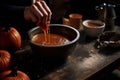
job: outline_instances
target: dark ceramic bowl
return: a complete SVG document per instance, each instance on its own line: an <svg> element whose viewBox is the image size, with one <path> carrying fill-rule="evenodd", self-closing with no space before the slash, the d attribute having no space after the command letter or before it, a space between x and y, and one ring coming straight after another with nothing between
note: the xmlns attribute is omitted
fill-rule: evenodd
<svg viewBox="0 0 120 80"><path fill-rule="evenodd" d="M50 33L59 34L65 37L70 40L70 42L65 44L52 46L47 46L39 44L34 43L36 42L31 41L31 39L34 35L38 33L42 33L42 31L38 28L40 27L35 27L30 30L29 30L28 34L30 39L30 44L34 54L39 58L40 57L44 58L45 59L48 61L55 61L66 60L67 56L70 54L71 54L75 47L80 37L80 35L79 31L72 27L66 25L60 24L51 24L50 27Z"/></svg>

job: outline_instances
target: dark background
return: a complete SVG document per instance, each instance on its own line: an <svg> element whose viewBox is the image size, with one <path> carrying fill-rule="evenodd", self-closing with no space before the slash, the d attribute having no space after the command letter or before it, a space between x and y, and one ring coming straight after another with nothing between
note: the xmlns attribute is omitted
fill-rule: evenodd
<svg viewBox="0 0 120 80"><path fill-rule="evenodd" d="M73 11L76 12L84 14L85 15L83 15L85 19L88 18L97 18L97 14L98 14L96 10L95 11L95 7L103 3L107 3L116 5L115 9L114 7L116 14L117 17L115 22L117 23L115 24L120 26L120 0L70 0L71 2L70 1L71 5L71 9L72 8L71 10L75 10Z"/></svg>
<svg viewBox="0 0 120 80"><path fill-rule="evenodd" d="M89 19L87 18L96 19L98 17L98 13L95 8L97 6L101 5L103 3L108 3L116 5L115 9L114 7L116 14L117 18L115 20L115 24L120 26L120 14L119 16L120 12L120 0L69 0L66 2L64 2L64 7L65 6L64 8L66 9L66 13L64 15L65 17L69 17L67 16L71 13L78 13L83 14L83 19ZM60 20L59 18L58 21L54 20L54 18L51 20L53 20L52 23L55 23L62 22L62 16ZM50 3L46 0L48 4L51 6L51 4L49 4ZM69 6L67 9L66 6L65 5L69 5ZM50 8L54 8L52 7L54 6L50 7Z"/></svg>

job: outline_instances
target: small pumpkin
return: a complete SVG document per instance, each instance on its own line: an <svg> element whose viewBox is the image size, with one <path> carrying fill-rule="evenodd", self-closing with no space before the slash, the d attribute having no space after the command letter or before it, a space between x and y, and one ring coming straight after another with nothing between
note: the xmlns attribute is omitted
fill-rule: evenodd
<svg viewBox="0 0 120 80"><path fill-rule="evenodd" d="M11 56L9 52L4 50L0 50L0 72L1 72L10 68L11 64Z"/></svg>
<svg viewBox="0 0 120 80"><path fill-rule="evenodd" d="M21 46L21 38L20 33L16 30L18 29L16 29L10 25L6 27L1 27L0 30L0 49L9 50L7 51L12 50L16 50L20 48Z"/></svg>
<svg viewBox="0 0 120 80"><path fill-rule="evenodd" d="M0 74L0 80L30 80L29 76L25 73L19 70L7 70L3 72Z"/></svg>

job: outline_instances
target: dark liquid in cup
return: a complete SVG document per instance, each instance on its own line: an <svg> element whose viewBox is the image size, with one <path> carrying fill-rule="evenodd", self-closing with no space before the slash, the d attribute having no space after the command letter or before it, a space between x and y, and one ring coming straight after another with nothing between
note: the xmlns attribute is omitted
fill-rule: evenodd
<svg viewBox="0 0 120 80"><path fill-rule="evenodd" d="M45 36L44 33L40 33L35 35L34 35L31 40L36 43L38 44L45 45L49 45L47 46L52 45L61 45L69 42L70 41L66 38L60 35L56 34L52 34L50 33ZM45 39L46 36L47 39Z"/></svg>
<svg viewBox="0 0 120 80"><path fill-rule="evenodd" d="M102 24L93 22L87 22L87 25L90 27L98 27L102 26Z"/></svg>

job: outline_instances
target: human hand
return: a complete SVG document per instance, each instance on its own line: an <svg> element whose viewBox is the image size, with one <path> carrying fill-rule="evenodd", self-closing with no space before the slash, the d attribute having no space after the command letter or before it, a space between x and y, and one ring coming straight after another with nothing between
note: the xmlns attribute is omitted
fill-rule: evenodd
<svg viewBox="0 0 120 80"><path fill-rule="evenodd" d="M32 5L25 8L24 12L24 16L25 20L31 20L31 21L36 23L37 25L40 24L44 24L48 21L50 21L52 13L51 11L45 2L46 1L40 0L36 0L38 1L35 1Z"/></svg>

